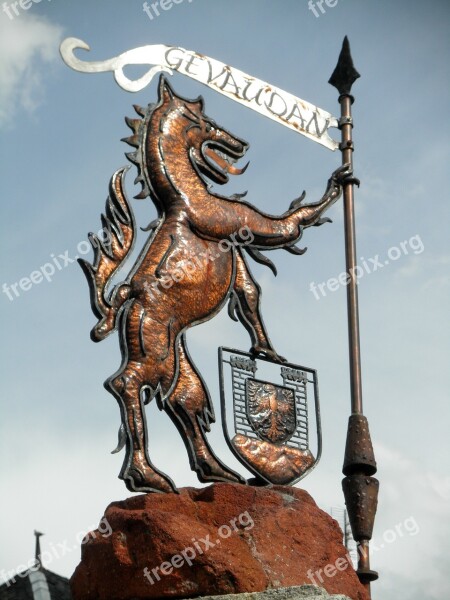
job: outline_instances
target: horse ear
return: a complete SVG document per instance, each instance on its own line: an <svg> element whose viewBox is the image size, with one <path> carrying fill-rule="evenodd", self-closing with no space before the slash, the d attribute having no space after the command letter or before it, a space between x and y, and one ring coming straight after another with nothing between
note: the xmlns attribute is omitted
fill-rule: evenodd
<svg viewBox="0 0 450 600"><path fill-rule="evenodd" d="M168 103L174 98L174 93L165 76L161 75L159 83L159 99L164 103Z"/></svg>

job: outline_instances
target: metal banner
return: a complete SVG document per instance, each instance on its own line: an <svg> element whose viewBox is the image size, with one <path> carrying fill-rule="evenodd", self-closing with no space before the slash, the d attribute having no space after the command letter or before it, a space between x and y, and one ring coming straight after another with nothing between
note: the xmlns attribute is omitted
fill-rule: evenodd
<svg viewBox="0 0 450 600"><path fill-rule="evenodd" d="M89 46L82 40L75 38L67 38L62 42L60 50L63 59L68 66L80 72L92 73L112 71L116 81L125 91L137 92L145 88L157 73L163 71L171 74L175 71L187 76L279 123L334 151L339 147L339 143L328 135L328 128L338 126L338 121L332 114L283 90L205 55L178 47L159 44L145 46L133 49L107 60L89 62L78 59L74 54L74 50L79 49L90 50ZM125 75L123 70L126 65L154 65L140 78L132 80Z"/></svg>
<svg viewBox="0 0 450 600"><path fill-rule="evenodd" d="M219 348L219 363L223 430L229 447L238 460L255 475L258 481L266 484L291 485L301 479L316 466L321 454L321 431L317 376L315 370L285 362L276 362L266 357L227 348ZM266 380L275 377L281 379L281 385ZM254 377L257 371L262 374L262 379ZM315 435L315 441L310 440L311 430ZM310 427L311 420L316 426Z"/></svg>

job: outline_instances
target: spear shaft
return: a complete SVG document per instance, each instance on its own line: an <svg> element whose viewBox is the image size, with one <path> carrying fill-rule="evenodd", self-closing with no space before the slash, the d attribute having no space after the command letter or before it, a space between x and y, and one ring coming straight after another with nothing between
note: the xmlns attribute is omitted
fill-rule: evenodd
<svg viewBox="0 0 450 600"><path fill-rule="evenodd" d="M354 208L354 180L350 180L344 184L343 192L345 240L346 270L348 274L347 299L350 377L352 414L362 414L362 392L360 346L358 291L357 285L356 268L357 264L356 253L355 219ZM353 99L350 95L341 95L340 99L341 111L341 117L340 124L342 139L341 147L343 164L349 164L353 170L353 161L352 120L351 107Z"/></svg>
<svg viewBox="0 0 450 600"><path fill-rule="evenodd" d="M367 418L363 415L360 346L358 294L356 269L357 265L354 204L354 184L359 185L359 181L351 175L343 185L346 265L347 273L347 297L351 406L351 414L349 419L343 470L345 477L342 482L345 499L353 536L358 545L358 564L357 573L361 582L366 588L370 598L370 582L378 579L378 574L370 568L369 543L372 535L378 496L378 480L371 476L377 471ZM351 109L354 99L350 92L354 81L360 77L353 64L348 38L345 37L337 65L330 79L329 83L338 89L341 114L339 125L342 137L340 146L343 164L350 165L353 173L353 158L354 146L352 138L353 121Z"/></svg>

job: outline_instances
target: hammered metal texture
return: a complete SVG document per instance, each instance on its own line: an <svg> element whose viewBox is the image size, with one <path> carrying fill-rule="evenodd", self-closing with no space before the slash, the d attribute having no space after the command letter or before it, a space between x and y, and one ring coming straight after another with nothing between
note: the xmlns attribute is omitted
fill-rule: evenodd
<svg viewBox="0 0 450 600"><path fill-rule="evenodd" d="M117 451L125 446L126 456L120 475L131 491L175 491L173 481L153 465L148 455L145 405L154 398L174 422L186 445L191 465L201 481L246 481L219 461L208 444L206 434L215 417L209 393L187 350L185 332L191 327L209 320L230 300L230 316L242 323L249 333L254 354L282 361L271 344L260 313L260 289L250 272L245 253L265 264L273 265L260 250L285 249L295 254L304 252L295 246L304 228L322 223L321 215L341 194L343 181L350 173L345 165L332 174L323 198L314 204L303 204L303 196L294 201L282 216L269 216L243 200L241 195L226 197L212 191L211 182L224 185L231 175L239 175L245 169L233 166L246 152L248 144L221 127L205 114L202 99L188 100L178 96L161 75L158 102L145 108L135 107L138 117L126 121L133 134L126 140L134 149L126 156L139 169L136 181L143 187L137 198L151 198L158 210L158 218L145 228L149 235L137 261L123 283L114 285L110 280L131 254L136 237L136 225L124 189L124 169L120 169L112 178L103 224L107 240L90 235L95 254L94 264L82 263L90 285L92 308L99 321L92 330L92 338L97 342L114 331L119 331L123 363L104 385L118 400L122 418Z"/></svg>

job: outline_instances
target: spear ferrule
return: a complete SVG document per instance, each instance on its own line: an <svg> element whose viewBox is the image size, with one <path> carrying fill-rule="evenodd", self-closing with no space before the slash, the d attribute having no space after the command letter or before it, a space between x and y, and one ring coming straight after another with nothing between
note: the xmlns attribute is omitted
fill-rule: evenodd
<svg viewBox="0 0 450 600"><path fill-rule="evenodd" d="M349 355L351 399L351 413L348 426L343 472L345 476L342 485L353 536L358 545L358 563L357 574L361 582L366 588L370 597L370 582L378 579L378 574L370 568L369 544L372 534L376 510L379 484L377 479L372 476L377 470L367 419L363 414L360 345L356 246L354 199L354 185L359 186L359 180L352 174L343 183L346 269L348 278L347 300ZM349 42L346 35L337 65L328 82L338 89L341 115L337 125L341 131L341 141L339 148L342 153L342 163L350 165L353 173L354 144L352 139L353 121L351 109L354 99L351 90L353 84L360 75L354 67L351 55Z"/></svg>

